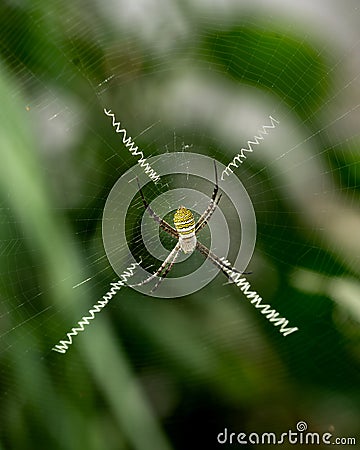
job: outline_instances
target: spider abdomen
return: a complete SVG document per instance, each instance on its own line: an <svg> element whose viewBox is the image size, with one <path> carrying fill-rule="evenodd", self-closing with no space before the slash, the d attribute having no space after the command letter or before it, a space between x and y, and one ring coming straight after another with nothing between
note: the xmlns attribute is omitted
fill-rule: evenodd
<svg viewBox="0 0 360 450"><path fill-rule="evenodd" d="M195 220L193 215L191 211L186 208L182 206L178 209L174 215L174 224L177 231L179 235L179 241L181 248L184 253L188 253L193 252L196 246L195 227Z"/></svg>
<svg viewBox="0 0 360 450"><path fill-rule="evenodd" d="M184 253L191 253L195 250L197 241L195 234L191 236L184 238L185 237L180 237L179 239L179 243L181 248Z"/></svg>

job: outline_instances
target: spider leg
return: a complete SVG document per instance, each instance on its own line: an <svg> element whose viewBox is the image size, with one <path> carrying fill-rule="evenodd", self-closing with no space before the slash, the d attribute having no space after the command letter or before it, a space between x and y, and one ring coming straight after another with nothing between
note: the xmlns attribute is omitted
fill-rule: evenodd
<svg viewBox="0 0 360 450"><path fill-rule="evenodd" d="M222 194L220 194L217 198L218 189L219 191L218 184L218 180L217 167L214 159L215 182L215 184L212 196L209 204L207 208L201 216L195 227L195 233L198 233L207 223L210 218L214 212L221 198Z"/></svg>
<svg viewBox="0 0 360 450"><path fill-rule="evenodd" d="M180 250L180 247L179 250L175 253L173 258L169 265L164 272L162 276L157 282L153 289L149 292L152 293L159 287L159 286L166 277L171 270L179 254Z"/></svg>
<svg viewBox="0 0 360 450"><path fill-rule="evenodd" d="M162 273L166 266L170 263L171 268L175 258L177 258L178 254L180 250L180 244L179 241L156 272L141 282L133 285L130 285L130 287L141 286L151 281ZM171 269L167 270L166 276L170 270Z"/></svg>
<svg viewBox="0 0 360 450"><path fill-rule="evenodd" d="M196 249L212 262L213 264L221 270L230 281L234 281L231 278L231 273L244 274L248 274L252 272L242 272L233 267L232 267L225 263L225 262L212 252L204 245L197 241L196 248Z"/></svg>
<svg viewBox="0 0 360 450"><path fill-rule="evenodd" d="M209 205L208 207L202 215L197 223L195 228L195 232L196 234L206 226L209 220L213 214L222 196L222 194L221 193L215 201L211 200Z"/></svg>
<svg viewBox="0 0 360 450"><path fill-rule="evenodd" d="M141 188L138 178L139 177L136 177L141 197L145 208L148 212L151 217L157 222L162 229L172 236L176 238L178 238L178 232L169 224L164 220L159 217L153 210L146 200Z"/></svg>

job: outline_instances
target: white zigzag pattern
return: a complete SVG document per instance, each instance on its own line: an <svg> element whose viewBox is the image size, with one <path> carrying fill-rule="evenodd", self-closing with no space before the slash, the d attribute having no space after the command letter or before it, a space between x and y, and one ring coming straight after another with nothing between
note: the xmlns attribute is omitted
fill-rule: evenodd
<svg viewBox="0 0 360 450"><path fill-rule="evenodd" d="M96 314L100 312L116 294L130 277L133 275L135 267L140 264L135 262L130 265L119 277L123 279L117 281L110 284L112 286L110 290L89 310L88 315L83 317L78 323L79 327L74 327L67 335L67 340L62 340L51 349L54 351L64 354L73 343L73 338L80 332L84 331L85 326L89 325L90 321L94 319Z"/></svg>
<svg viewBox="0 0 360 450"><path fill-rule="evenodd" d="M284 337L298 330L297 327L290 328L286 328L289 322L286 318L278 317L279 313L268 304L262 304L262 299L256 291L249 291L250 284L242 274L232 270L231 265L225 258L221 258L224 264L224 270L230 275L230 280L234 282L240 289L244 294L256 308L261 310L261 313L271 322L276 326L280 326L280 332Z"/></svg>
<svg viewBox="0 0 360 450"><path fill-rule="evenodd" d="M233 173L232 167L239 168L238 164L242 164L247 157L243 152L253 152L252 146L257 145L264 139L264 136L268 134L268 129L272 129L277 126L274 124L279 124L279 122L271 116L269 116L272 125L263 125L262 130L258 130L259 136L255 136L253 141L250 140L247 142L248 146L247 148L242 148L240 151L227 166L223 171L221 175L221 179L223 182L225 174L228 176Z"/></svg>
<svg viewBox="0 0 360 450"><path fill-rule="evenodd" d="M143 153L140 149L138 152L138 147L135 143L130 136L126 139L127 133L124 128L119 128L121 127L120 122L116 122L115 115L111 111L104 108L104 112L107 116L112 117L112 125L115 129L116 133L123 133L123 137L122 140L125 146L129 149L130 153L134 156L141 156L138 161L139 165L143 168L145 173L156 183L160 180L160 176L156 172L156 171L152 169L149 163L147 163Z"/></svg>

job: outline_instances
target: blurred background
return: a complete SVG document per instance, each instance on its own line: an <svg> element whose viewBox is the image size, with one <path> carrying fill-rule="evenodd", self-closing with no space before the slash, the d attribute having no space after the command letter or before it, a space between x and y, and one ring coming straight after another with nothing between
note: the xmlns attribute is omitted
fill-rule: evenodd
<svg viewBox="0 0 360 450"><path fill-rule="evenodd" d="M238 444L218 444L217 435L225 429L237 433L296 431L297 422L306 421L310 432L332 433L333 437L356 437L359 446L360 290L359 126L360 114L360 15L358 2L272 0L266 1L210 0L184 1L177 0L89 1L2 0L0 4L0 210L0 449L37 449L70 450L232 448ZM118 278L105 254L102 237L102 218L106 199L117 180L136 163L102 111L110 108L147 157L174 152L191 152L206 155L226 165L274 117L279 123L234 172L248 191L257 219L257 244L249 266L251 287L300 330L284 338L222 274L201 290L189 296L166 300L144 295L125 287L78 337L64 356L50 349L69 332ZM155 270L162 262L146 256L139 229L143 209L139 195L125 214L129 246ZM149 200L175 186L197 187L196 178L168 176L160 187L150 181L145 193ZM204 260L195 254L177 270L192 270ZM175 243L160 234L165 247L170 249ZM213 185L207 184L202 191L209 196ZM225 202L224 213L233 221ZM242 448L262 448L250 443Z"/></svg>

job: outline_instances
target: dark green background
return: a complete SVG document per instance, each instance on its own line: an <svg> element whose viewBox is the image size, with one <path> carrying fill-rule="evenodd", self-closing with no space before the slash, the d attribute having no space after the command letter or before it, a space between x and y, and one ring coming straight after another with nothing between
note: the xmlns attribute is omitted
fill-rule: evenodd
<svg viewBox="0 0 360 450"><path fill-rule="evenodd" d="M330 134L316 132L327 127L320 109L342 90L340 58L328 45L312 41L305 30L294 32L269 15L266 27L255 14L226 25L202 19L180 4L193 37L179 38L170 51L161 52L137 34L117 27L101 13L101 3L2 2L0 6L0 205L1 209L0 232L0 449L172 449L217 448L216 437L225 427L237 432L285 432L301 420L307 421L310 431L332 431L335 436L359 436L359 317L334 303L326 286L342 277L357 285L351 295L355 303L359 271L325 242L317 225L305 221L288 202L287 193L265 161L252 160L237 173L252 195L258 219L257 253L269 261L267 265L252 263L252 287L301 330L285 338L243 299L237 287L225 285L222 275L201 291L189 297L168 301L142 296L130 289L122 291L78 338L65 356L49 351L69 331L117 278L107 261L102 245L101 224L103 207L114 182L135 162L132 156L120 148L119 140L101 110L111 101L119 104L118 113L133 136L151 124L143 119L147 101L142 96L145 81L157 86L178 71L197 66L205 73L216 73L220 80L253 87L274 97L274 108L281 103L314 140L324 167L331 174L332 192L341 195L358 215L359 185L358 135L346 141L333 143ZM204 153L226 164L233 149L224 154L220 143L211 139L210 132L194 124L166 129L166 122L158 127L159 137L145 133L136 142L150 155L173 150L173 131ZM317 288L299 289L291 275L299 269L315 273L324 284ZM137 213L128 217L129 239L134 239L141 206L138 198ZM59 129L52 127L51 110L66 118ZM145 111L151 122L163 119L154 111ZM71 287L89 277L93 279L79 290ZM69 142L62 152L62 140ZM110 82L98 85L112 75Z"/></svg>

